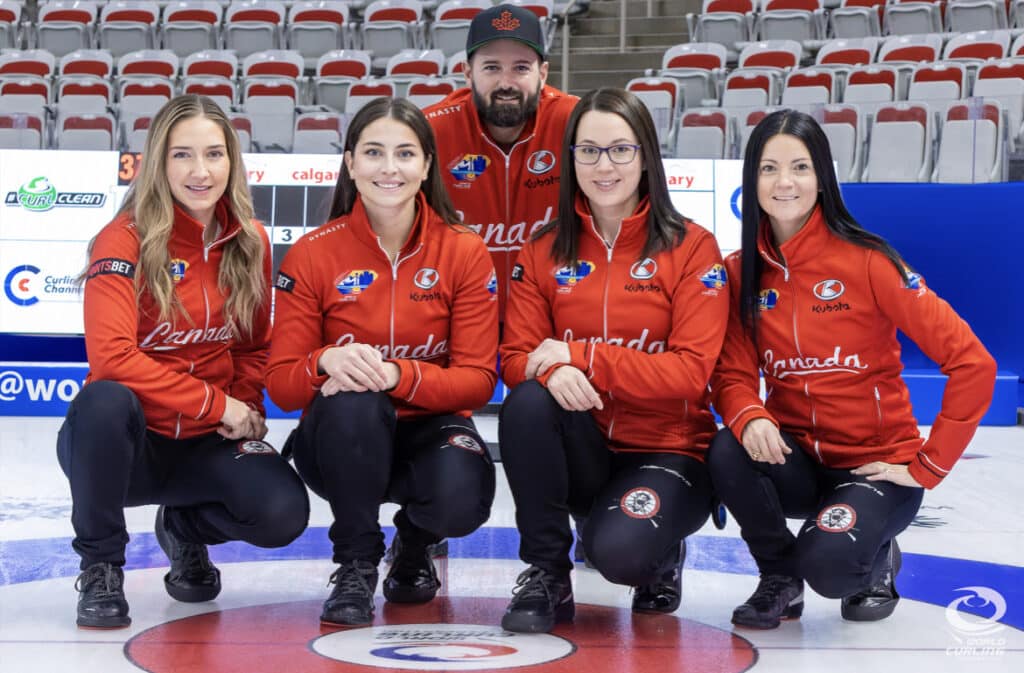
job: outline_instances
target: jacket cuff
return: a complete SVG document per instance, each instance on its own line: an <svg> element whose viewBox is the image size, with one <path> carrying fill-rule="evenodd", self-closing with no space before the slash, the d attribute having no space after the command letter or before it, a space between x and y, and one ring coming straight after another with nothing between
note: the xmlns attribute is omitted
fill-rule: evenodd
<svg viewBox="0 0 1024 673"><path fill-rule="evenodd" d="M405 359L387 360L397 366L400 372L399 380L395 387L387 392L390 397L405 400L411 394L415 386L416 380L416 371L412 360Z"/></svg>
<svg viewBox="0 0 1024 673"><path fill-rule="evenodd" d="M589 360L592 355L590 351L593 349L593 345L588 342L572 341L568 343L570 355L570 365L575 367L586 374L589 369Z"/></svg>
<svg viewBox="0 0 1024 673"><path fill-rule="evenodd" d="M557 369L564 366L567 366L566 363L557 363L548 368L548 369L544 374L536 377L536 380L546 389L548 384L548 380Z"/></svg>
<svg viewBox="0 0 1024 673"><path fill-rule="evenodd" d="M225 392L211 385L210 388L212 392L212 398L209 411L205 416L205 418L215 423L220 423L226 408L226 402L227 396Z"/></svg>
<svg viewBox="0 0 1024 673"><path fill-rule="evenodd" d="M924 461L922 453L918 453L908 466L908 472L917 482L927 489L932 489L938 485L944 479L926 467Z"/></svg>

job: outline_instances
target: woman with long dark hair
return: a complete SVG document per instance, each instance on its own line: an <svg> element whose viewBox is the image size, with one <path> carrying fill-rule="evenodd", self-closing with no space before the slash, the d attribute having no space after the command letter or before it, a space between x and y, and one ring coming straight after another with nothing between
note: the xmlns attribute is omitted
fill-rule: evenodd
<svg viewBox="0 0 1024 673"><path fill-rule="evenodd" d="M171 100L155 115L146 140L141 169L116 216L90 243L90 264L83 275L86 349L90 368L88 382L71 405L57 440L58 459L70 482L73 502L74 549L82 557L77 622L82 627L113 628L131 624L122 584L127 534L123 509L127 506L159 504L155 536L172 563L164 585L171 597L186 602L212 601L221 591L220 573L208 558L207 545L240 539L264 547L285 546L302 532L308 519L309 503L304 486L290 466L264 441L263 384L270 333L270 249L263 227L255 220L237 135L221 108L206 96L184 95Z"/></svg>
<svg viewBox="0 0 1024 673"><path fill-rule="evenodd" d="M733 624L765 629L802 614L804 581L822 596L842 599L841 614L847 620L872 621L890 616L900 598L893 582L901 563L895 537L911 523L926 488L934 488L947 475L967 445L990 402L995 380L995 363L967 325L882 238L861 228L843 204L826 135L811 116L792 110L769 114L752 132L743 162L742 249L726 258L726 266L733 285L729 330L712 380L713 402L727 427L716 436L709 453L709 464L717 493L735 517L760 571L760 581L753 595L733 612ZM941 410L926 441L920 436L902 373L897 329L908 335L949 376ZM795 536L787 528L786 517L806 519ZM768 399L759 397L759 373L763 374Z"/></svg>
<svg viewBox="0 0 1024 673"><path fill-rule="evenodd" d="M358 111L347 131L342 165L328 223L300 239L287 253L278 274L275 328L267 384L270 396L282 409L304 409L303 419L288 441L299 473L312 490L329 502L335 518L329 532L337 568L329 580L333 587L320 619L328 624L357 625L372 622L379 563L385 552L378 516L382 502L397 502L395 555L382 589L390 602L423 603L433 599L440 585L427 548L443 538L468 535L488 519L495 488L494 465L469 415L489 401L496 383L497 317L496 277L483 239L461 225L441 182L434 136L422 112L404 99L379 98Z"/></svg>
<svg viewBox="0 0 1024 673"><path fill-rule="evenodd" d="M728 310L726 280L718 246L712 234L676 212L669 197L655 127L644 104L622 89L604 88L586 94L571 114L564 145L558 218L525 246L512 273L501 358L503 380L513 390L502 407L499 430L502 459L515 501L521 559L531 566L520 576L501 626L512 631L542 632L575 616L568 553L573 540L568 515L584 519L582 538L588 560L610 581L635 587L633 610L671 613L679 607L685 537L700 528L709 515L712 495L704 455L716 427L708 406L707 383L723 339Z"/></svg>

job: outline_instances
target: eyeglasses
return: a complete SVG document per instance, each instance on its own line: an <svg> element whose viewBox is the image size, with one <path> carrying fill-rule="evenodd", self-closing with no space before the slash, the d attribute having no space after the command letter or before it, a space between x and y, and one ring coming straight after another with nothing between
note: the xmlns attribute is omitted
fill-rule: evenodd
<svg viewBox="0 0 1024 673"><path fill-rule="evenodd" d="M571 149L575 161L580 164L587 165L593 165L598 163L602 154L606 153L613 164L628 164L634 160L641 146L632 144L619 144L608 147L602 147L583 144L585 145L572 145Z"/></svg>

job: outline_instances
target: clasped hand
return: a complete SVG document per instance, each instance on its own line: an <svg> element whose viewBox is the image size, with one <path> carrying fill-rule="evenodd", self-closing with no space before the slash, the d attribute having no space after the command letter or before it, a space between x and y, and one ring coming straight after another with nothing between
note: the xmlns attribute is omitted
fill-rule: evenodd
<svg viewBox="0 0 1024 673"><path fill-rule="evenodd" d="M396 364L384 361L381 352L367 344L354 343L343 346L329 348L320 355L318 369L329 377L319 391L325 396L330 396L340 392L380 392L390 390L398 384L400 376L400 370Z"/></svg>
<svg viewBox="0 0 1024 673"><path fill-rule="evenodd" d="M227 439L247 439L262 440L268 432L264 417L258 411L251 408L239 400L227 395L224 413L220 421L221 425L216 432Z"/></svg>

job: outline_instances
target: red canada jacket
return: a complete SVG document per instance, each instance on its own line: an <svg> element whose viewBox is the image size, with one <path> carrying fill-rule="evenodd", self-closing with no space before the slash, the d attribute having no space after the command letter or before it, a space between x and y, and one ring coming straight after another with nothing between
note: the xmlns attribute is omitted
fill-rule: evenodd
<svg viewBox="0 0 1024 673"><path fill-rule="evenodd" d="M157 307L144 285L137 300L135 275L141 241L130 215L121 215L102 229L93 246L84 291L85 342L90 369L87 381L110 380L124 384L139 397L150 430L171 438L185 438L213 432L219 427L229 395L264 413L262 389L270 335L270 301L271 257L264 226L255 224L263 240L266 300L254 317L252 335L239 335L233 325L226 323L223 311L227 296L218 289L218 273L225 243L237 235L242 225L230 215L223 198L217 207L217 220L222 224L218 239L208 246L203 243L203 226L176 206L174 226L169 244L175 293L188 315L175 314L170 321L160 321Z"/></svg>
<svg viewBox="0 0 1024 673"><path fill-rule="evenodd" d="M509 388L524 382L528 354L547 337L569 341L572 365L584 372L602 398L604 410L590 410L613 451L676 451L702 460L717 426L708 408L708 381L723 341L728 311L727 280L715 237L700 226L688 222L684 239L677 247L646 258L640 257L647 235L648 201L643 199L634 215L624 220L617 238L608 246L600 236L583 196L578 196L576 207L583 221L576 269L555 263L550 254L554 230L524 246L512 276L511 291L501 352L502 376ZM556 366L537 379L544 385Z"/></svg>
<svg viewBox="0 0 1024 673"><path fill-rule="evenodd" d="M459 89L441 101L424 110L437 138L438 157L447 190L455 206L462 214L464 224L480 234L491 253L499 284L499 312L503 319L507 297L509 275L518 252L536 231L557 216L561 149L568 119L579 99L547 85L541 90L536 117L527 124L516 143L506 153L488 134L480 119L469 88Z"/></svg>
<svg viewBox="0 0 1024 673"><path fill-rule="evenodd" d="M277 278L275 328L267 379L268 392L276 404L285 410L306 409L328 377L316 373L320 355L329 348L358 342L371 345L402 370L397 386L389 393L401 418L450 413L466 416L489 401L497 380L495 369L498 333L495 273L481 239L463 226L445 224L419 193L417 197L417 216L409 238L393 264L373 231L359 196L350 212L301 237L286 253Z"/></svg>
<svg viewBox="0 0 1024 673"><path fill-rule="evenodd" d="M818 208L798 234L780 246L781 258L774 254L767 223L763 223L758 249L764 261L756 351L738 314L740 252L729 255L725 263L733 282L729 327L721 357L712 379L713 404L738 439L749 421L764 417L795 437L801 448L822 464L833 468L853 468L874 461L908 464L911 475L925 487L933 488L947 475L968 444L991 401L996 371L995 362L967 325L948 304L927 287L920 275L910 272L907 284L886 255L842 240L829 231ZM921 439L902 373L897 327L913 340L948 376L941 410L926 441ZM764 373L768 401L760 400L758 370Z"/></svg>

